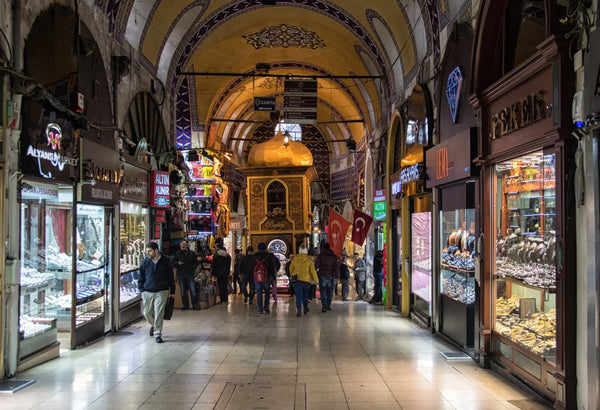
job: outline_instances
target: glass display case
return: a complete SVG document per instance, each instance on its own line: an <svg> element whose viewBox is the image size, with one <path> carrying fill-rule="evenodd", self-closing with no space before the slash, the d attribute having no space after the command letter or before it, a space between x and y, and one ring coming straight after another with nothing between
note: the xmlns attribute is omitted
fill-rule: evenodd
<svg viewBox="0 0 600 410"><path fill-rule="evenodd" d="M71 309L72 301L71 287L72 273L72 217L73 187L24 181L21 193L21 266L20 289L20 358L26 357L56 342L58 338L58 330L70 331L70 320L63 322L58 320L59 313L65 309Z"/></svg>
<svg viewBox="0 0 600 410"><path fill-rule="evenodd" d="M112 236L110 230L111 226L110 219L104 206L81 204L77 204L77 235L76 239L77 253L75 286L76 292L76 346L103 334L105 327L105 313L108 307L111 266L111 257L110 248Z"/></svg>
<svg viewBox="0 0 600 410"><path fill-rule="evenodd" d="M464 347L473 347L474 337L475 270L473 257L475 249L475 209L457 209L449 211L440 211L441 250L440 271L441 316L440 325L440 331Z"/></svg>
<svg viewBox="0 0 600 410"><path fill-rule="evenodd" d="M432 277L431 235L432 237L431 212L420 212L411 214L411 259L412 263L411 278L411 291L417 298L414 306L418 308L424 313L431 317Z"/></svg>
<svg viewBox="0 0 600 410"><path fill-rule="evenodd" d="M123 309L132 304L137 303L141 303L141 296L138 289L139 269L140 264L145 256L145 248L148 236L147 222L148 218L148 207L143 205L126 202L121 202L120 225L120 247L119 304L119 308ZM141 309L139 305L135 317L127 319L121 317L120 320L121 325L132 320L141 316Z"/></svg>
<svg viewBox="0 0 600 410"><path fill-rule="evenodd" d="M508 341L554 364L556 347L556 229L555 156L536 152L496 165L495 192L496 205L494 213L497 232L494 271L494 287L496 296L494 330L497 334L502 336L502 342Z"/></svg>

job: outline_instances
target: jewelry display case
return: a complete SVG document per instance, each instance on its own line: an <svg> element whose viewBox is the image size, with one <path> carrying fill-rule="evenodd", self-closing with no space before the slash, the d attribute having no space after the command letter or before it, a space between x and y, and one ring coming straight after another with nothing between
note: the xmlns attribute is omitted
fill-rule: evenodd
<svg viewBox="0 0 600 410"><path fill-rule="evenodd" d="M19 325L20 335L19 358L24 359L58 342L58 330L70 331L70 319L61 329L58 318L59 312L66 307L70 309L72 302L71 288L72 274L72 243L71 239L73 191L71 187L58 184L44 184L32 181L25 181L21 193L21 231L20 310Z"/></svg>
<svg viewBox="0 0 600 410"><path fill-rule="evenodd" d="M121 201L120 226L120 252L119 275L119 297L118 306L119 312L118 325L121 327L141 317L142 315L141 295L138 289L139 269L141 262L145 257L145 249L149 234L147 226L148 212L148 207L143 205Z"/></svg>
<svg viewBox="0 0 600 410"><path fill-rule="evenodd" d="M556 359L556 216L555 169L554 156L537 152L496 165L495 197L497 205L496 221L498 234L495 244L494 287L496 299L494 312L495 350L509 359L514 361L520 352L526 353L519 366L537 378L541 371L543 362L555 363Z"/></svg>
<svg viewBox="0 0 600 410"><path fill-rule="evenodd" d="M441 225L440 229L442 242L440 246L441 250L440 276L441 310L440 331L463 347L472 347L474 342L475 277L475 267L473 257L475 249L475 209L458 209L450 211L440 211L440 217Z"/></svg>

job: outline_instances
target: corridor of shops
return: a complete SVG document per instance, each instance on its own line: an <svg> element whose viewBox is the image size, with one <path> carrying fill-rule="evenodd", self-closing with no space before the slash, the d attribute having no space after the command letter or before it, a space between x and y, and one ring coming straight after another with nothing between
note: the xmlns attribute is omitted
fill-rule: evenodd
<svg viewBox="0 0 600 410"><path fill-rule="evenodd" d="M331 311L321 313L320 302L313 300L309 314L296 318L293 298L280 295L277 307L272 307L270 315L259 315L254 305L243 304L242 296L231 296L229 305L217 305L202 311L176 311L171 321L165 322L164 343L158 344L148 334L148 324L138 321L83 348L62 351L61 357L19 374L19 379L35 380L34 384L10 395L0 395L0 409L170 409L500 409L545 409L540 401L496 372L482 368L472 360L447 360L440 353L458 352L434 335L394 312L366 302L333 302Z"/></svg>

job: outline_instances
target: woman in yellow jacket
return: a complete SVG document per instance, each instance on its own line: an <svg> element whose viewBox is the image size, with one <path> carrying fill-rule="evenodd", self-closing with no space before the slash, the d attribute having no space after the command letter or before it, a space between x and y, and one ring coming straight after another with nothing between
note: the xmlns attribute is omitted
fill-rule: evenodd
<svg viewBox="0 0 600 410"><path fill-rule="evenodd" d="M297 317L301 317L301 307L304 306L304 314L309 313L308 299L311 282L318 283L318 279L312 259L307 254L307 248L302 245L299 248L298 253L291 261L289 269L296 298Z"/></svg>

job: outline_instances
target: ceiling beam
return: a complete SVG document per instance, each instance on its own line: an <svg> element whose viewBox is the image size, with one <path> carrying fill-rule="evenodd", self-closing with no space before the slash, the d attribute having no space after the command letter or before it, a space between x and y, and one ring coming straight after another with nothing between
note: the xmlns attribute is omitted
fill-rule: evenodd
<svg viewBox="0 0 600 410"><path fill-rule="evenodd" d="M177 76L212 76L235 77L263 77L286 78L309 79L316 79L320 78L329 79L383 79L385 76L361 75L304 75L282 74L256 73L211 72L181 71L176 73Z"/></svg>
<svg viewBox="0 0 600 410"><path fill-rule="evenodd" d="M259 124L263 124L269 122L269 120L262 121L256 120L231 119L223 118L212 118L209 122L223 122L242 123ZM348 120L330 121L326 121L318 122L315 124L324 124L347 123L363 123L364 121L362 118L357 120ZM274 121L273 124L277 124Z"/></svg>

